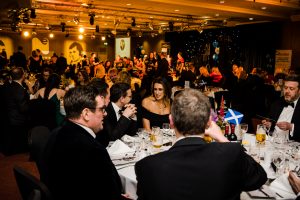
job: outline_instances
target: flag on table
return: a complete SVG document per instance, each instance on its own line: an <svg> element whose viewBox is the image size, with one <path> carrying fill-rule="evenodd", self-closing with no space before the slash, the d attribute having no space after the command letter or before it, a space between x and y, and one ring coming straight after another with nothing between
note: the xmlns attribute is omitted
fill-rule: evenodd
<svg viewBox="0 0 300 200"><path fill-rule="evenodd" d="M236 125L239 124L240 124L241 121L243 117L243 114L240 113L234 110L230 109L229 108L226 114L224 119L228 122Z"/></svg>

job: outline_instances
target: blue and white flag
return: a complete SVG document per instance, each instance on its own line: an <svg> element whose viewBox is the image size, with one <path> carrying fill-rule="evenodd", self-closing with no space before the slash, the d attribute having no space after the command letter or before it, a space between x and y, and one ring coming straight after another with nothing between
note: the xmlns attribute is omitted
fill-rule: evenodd
<svg viewBox="0 0 300 200"><path fill-rule="evenodd" d="M236 125L239 124L240 124L241 121L243 117L243 114L240 113L234 110L230 109L229 108L226 114L224 119L228 122Z"/></svg>

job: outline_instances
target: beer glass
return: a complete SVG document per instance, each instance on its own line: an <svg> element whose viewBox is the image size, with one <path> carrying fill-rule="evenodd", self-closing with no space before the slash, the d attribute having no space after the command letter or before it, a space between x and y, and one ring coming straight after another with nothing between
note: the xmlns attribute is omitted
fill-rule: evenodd
<svg viewBox="0 0 300 200"><path fill-rule="evenodd" d="M153 147L158 148L160 148L163 144L163 135L159 127L154 129L153 128L152 126L152 143Z"/></svg>
<svg viewBox="0 0 300 200"><path fill-rule="evenodd" d="M259 144L265 144L266 136L266 132L265 128L263 124L259 124L257 125L256 136L256 142Z"/></svg>

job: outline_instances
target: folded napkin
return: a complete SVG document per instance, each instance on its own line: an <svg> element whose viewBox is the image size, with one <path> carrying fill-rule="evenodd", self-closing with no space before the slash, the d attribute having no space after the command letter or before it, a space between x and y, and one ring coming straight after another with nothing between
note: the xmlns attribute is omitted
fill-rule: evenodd
<svg viewBox="0 0 300 200"><path fill-rule="evenodd" d="M276 199L276 194L272 191L271 191L269 187L265 185L264 184L261 188L256 190L247 192L248 194L251 198L260 199Z"/></svg>
<svg viewBox="0 0 300 200"><path fill-rule="evenodd" d="M282 198L287 199L295 199L296 197L295 193L294 193L290 184L288 180L288 173L286 173L280 176L276 179L270 184L270 189L274 192L279 196Z"/></svg>
<svg viewBox="0 0 300 200"><path fill-rule="evenodd" d="M133 137L128 135L124 135L121 139L123 141L127 143L134 142L136 141L136 138Z"/></svg>
<svg viewBox="0 0 300 200"><path fill-rule="evenodd" d="M124 143L120 140L119 139L115 141L107 150L112 160L117 159L121 159L127 157L132 157L135 152L134 150L129 147Z"/></svg>

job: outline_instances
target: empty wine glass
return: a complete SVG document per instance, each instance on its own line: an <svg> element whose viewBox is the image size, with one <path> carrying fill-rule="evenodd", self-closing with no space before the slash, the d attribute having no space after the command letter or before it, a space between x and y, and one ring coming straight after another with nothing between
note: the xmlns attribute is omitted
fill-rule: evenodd
<svg viewBox="0 0 300 200"><path fill-rule="evenodd" d="M284 154L278 152L274 152L271 159L272 159L272 163L276 166L276 176L279 176L283 174L284 172L284 168L285 158Z"/></svg>

